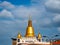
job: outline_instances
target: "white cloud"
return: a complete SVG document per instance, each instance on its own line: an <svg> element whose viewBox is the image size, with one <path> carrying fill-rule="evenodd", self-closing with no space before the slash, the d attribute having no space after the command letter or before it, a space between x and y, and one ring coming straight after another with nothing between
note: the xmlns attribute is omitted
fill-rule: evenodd
<svg viewBox="0 0 60 45"><path fill-rule="evenodd" d="M9 2L5 1L0 3L0 7L2 7L2 8L11 10L15 8L15 6Z"/></svg>
<svg viewBox="0 0 60 45"><path fill-rule="evenodd" d="M14 17L11 12L8 11L4 9L4 11L3 9L0 13L0 18L5 18L9 19L9 18L13 19Z"/></svg>
<svg viewBox="0 0 60 45"><path fill-rule="evenodd" d="M56 22L60 22L60 14L56 14L58 15L54 16L53 21Z"/></svg>
<svg viewBox="0 0 60 45"><path fill-rule="evenodd" d="M39 20L41 16L44 16L42 15L44 12L46 10L44 8L42 9L42 8L40 8L40 6L36 6L41 4L34 5L34 6L27 7L23 5L20 5L16 7L16 6L13 5L13 4L10 3L10 2L7 2L5 1L1 3L2 6L6 6L7 7L7 10L9 7L13 7L13 8L16 8L14 10L12 8L9 8L12 9L12 11L6 11L6 10L3 10L1 15L3 14L3 16L6 16L6 17L12 18L14 17L17 18L17 22L16 22L18 25L19 23L22 24L23 23L25 25L24 23L28 21L26 21L27 19L26 18L28 18L29 15L31 15L34 20L33 21L34 24L36 24L37 23L37 20L39 21ZM50 19L44 19L44 20L41 20L41 22L42 24L41 25L49 25L51 23L51 20ZM21 18L24 19L25 22L23 23L23 20L22 21L18 21L18 20L21 20ZM38 1L36 0L37 1L37 3L40 3L40 0L38 0ZM32 1L33 3L34 1ZM12 15L12 14L14 14ZM5 3L6 3L6 4ZM8 7L7 7L8 6ZM15 21L15 20L14 20ZM21 23L22 22L22 23ZM39 23L39 22L38 23Z"/></svg>
<svg viewBox="0 0 60 45"><path fill-rule="evenodd" d="M18 18L26 18L30 15L33 17L37 18L38 15L40 17L42 13L43 12L37 9L39 8L31 7L26 7L22 5L18 7L13 11L12 11L14 15Z"/></svg>
<svg viewBox="0 0 60 45"><path fill-rule="evenodd" d="M12 18L12 20L15 16L15 20L13 20L17 23L15 24L22 24L22 22L25 26L25 22L28 22L25 20L27 20L26 17L27 19L30 14L34 19L33 23L36 23L35 19L39 19L37 18L40 17L43 11L39 11L41 10L39 9L38 8L33 6L27 7L23 5L21 5L17 6L17 7L10 3L11 2L4 1L3 3L2 1L0 5L4 8L6 8L0 12L0 17L3 18L8 18L6 19ZM9 21L5 22L6 21L2 21L8 24L10 24ZM6 9L12 9L13 10L11 11L9 11ZM24 19L24 20L21 20L21 18ZM12 8L16 8L14 9L13 9ZM10 8L8 7L12 7ZM12 22L11 20L10 22ZM22 21L26 21L24 22ZM16 20L16 18L17 18L17 19ZM21 21L18 21L19 20ZM22 26L23 26L24 25L22 25Z"/></svg>
<svg viewBox="0 0 60 45"><path fill-rule="evenodd" d="M45 6L46 10L50 12L56 13L60 13L60 1L58 0L48 0L47 2L46 0Z"/></svg>
<svg viewBox="0 0 60 45"><path fill-rule="evenodd" d="M48 0L45 4L48 8L59 9L60 9L60 1L58 0Z"/></svg>
<svg viewBox="0 0 60 45"><path fill-rule="evenodd" d="M6 16L5 17L8 17L8 18L14 18L15 17L15 20L14 21L16 20L21 20L21 17L23 19L21 22L23 22L23 20L25 21L25 20L28 20L26 18L28 18L29 15L31 15L33 19L34 18L34 20L33 21L35 22L35 25L37 23L37 20L38 20L38 23L40 23L41 24L41 27L43 25L45 26L45 25L48 25L49 26L53 22L50 20L50 18L46 18L46 14L42 14L45 13L45 8L44 7L42 8L39 6L34 5L34 6L30 6L30 7L24 6L24 5L20 5L16 7L15 5L12 4L10 2L4 1L4 2L1 2L1 4L0 5L3 6L7 7L7 9L6 9L2 11L1 14L2 17ZM37 1L37 3L39 3L39 4L36 5L40 5L40 2L41 0L38 0L38 1L37 0L32 0L32 2L36 2ZM44 18L42 18L42 20L40 19L40 17L43 17L43 15L45 15L45 17ZM8 8L13 10L12 11L7 11ZM51 2L52 0L51 1L47 1L46 4L48 4L48 2ZM56 20L55 18L57 17L54 17L54 19L53 20ZM20 21L17 21L17 23L19 22L20 23ZM14 10L12 8L15 8ZM9 8L10 6L11 8ZM36 20L36 19L38 19ZM56 1L56 0L55 0ZM50 3L49 3L50 4ZM48 17L48 16L47 16ZM52 16L51 17L52 17ZM57 19L58 20L58 19ZM27 22L27 21L26 21ZM40 22L39 22L40 21Z"/></svg>
<svg viewBox="0 0 60 45"><path fill-rule="evenodd" d="M0 3L0 8L1 8L8 10L6 9L13 10L9 12L12 12L16 19L17 18L26 18L30 15L36 19L36 18L41 16L44 10L40 8L39 9L36 5L35 7L33 6L27 7L23 5L16 6L10 3L11 2L4 1Z"/></svg>

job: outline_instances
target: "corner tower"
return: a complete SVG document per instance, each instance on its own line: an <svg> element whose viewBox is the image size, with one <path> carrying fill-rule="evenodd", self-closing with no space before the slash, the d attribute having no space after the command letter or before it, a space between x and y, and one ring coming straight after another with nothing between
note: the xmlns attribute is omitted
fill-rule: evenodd
<svg viewBox="0 0 60 45"><path fill-rule="evenodd" d="M33 25L32 27L32 23L31 16L29 16L28 25L26 31L25 37L35 37L34 30Z"/></svg>
<svg viewBox="0 0 60 45"><path fill-rule="evenodd" d="M17 38L20 39L22 37L20 33L18 32Z"/></svg>

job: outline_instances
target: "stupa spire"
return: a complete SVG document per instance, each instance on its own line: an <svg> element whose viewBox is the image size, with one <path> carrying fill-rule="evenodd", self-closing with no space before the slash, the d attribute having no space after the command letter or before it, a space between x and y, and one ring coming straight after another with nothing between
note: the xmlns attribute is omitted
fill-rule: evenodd
<svg viewBox="0 0 60 45"><path fill-rule="evenodd" d="M29 14L28 26L28 27L32 27L32 23L31 16Z"/></svg>

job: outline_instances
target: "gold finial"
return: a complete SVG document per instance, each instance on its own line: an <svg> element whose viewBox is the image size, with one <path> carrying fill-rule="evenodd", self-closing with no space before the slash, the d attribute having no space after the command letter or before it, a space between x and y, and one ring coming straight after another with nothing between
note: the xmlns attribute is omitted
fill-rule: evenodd
<svg viewBox="0 0 60 45"><path fill-rule="evenodd" d="M20 39L22 37L19 31L17 37L18 38Z"/></svg>
<svg viewBox="0 0 60 45"><path fill-rule="evenodd" d="M29 20L31 20L31 15L29 15Z"/></svg>
<svg viewBox="0 0 60 45"><path fill-rule="evenodd" d="M41 39L42 37L40 33L38 35L38 39Z"/></svg>

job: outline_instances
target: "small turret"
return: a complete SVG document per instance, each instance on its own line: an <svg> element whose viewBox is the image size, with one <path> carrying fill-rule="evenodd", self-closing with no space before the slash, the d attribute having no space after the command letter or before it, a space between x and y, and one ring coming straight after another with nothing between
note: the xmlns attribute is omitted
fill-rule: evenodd
<svg viewBox="0 0 60 45"><path fill-rule="evenodd" d="M41 39L42 37L40 33L38 35L38 39Z"/></svg>
<svg viewBox="0 0 60 45"><path fill-rule="evenodd" d="M42 37L40 33L38 33L38 36L37 38L40 42Z"/></svg>
<svg viewBox="0 0 60 45"><path fill-rule="evenodd" d="M18 32L17 38L20 39L22 37L20 33Z"/></svg>

